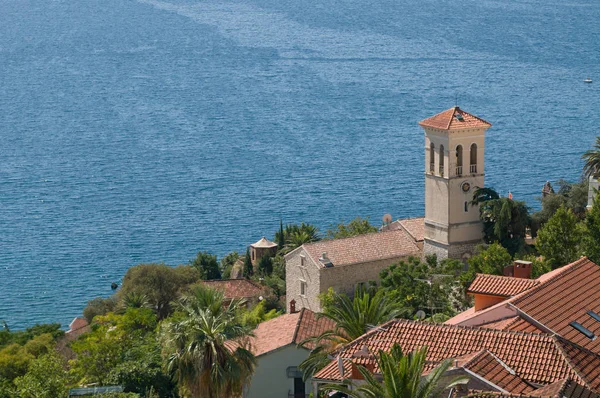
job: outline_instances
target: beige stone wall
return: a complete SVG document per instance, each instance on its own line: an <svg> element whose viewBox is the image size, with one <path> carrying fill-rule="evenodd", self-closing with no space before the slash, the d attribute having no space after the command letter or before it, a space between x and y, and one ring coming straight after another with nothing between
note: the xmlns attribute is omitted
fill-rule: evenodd
<svg viewBox="0 0 600 398"><path fill-rule="evenodd" d="M370 281L379 281L379 275L381 271L389 266L402 260L405 260L409 257L400 257L396 258L375 261L373 262L342 266L323 269L321 273L321 292L326 292L331 287L339 293L353 294L356 286L360 283L366 283Z"/></svg>
<svg viewBox="0 0 600 398"><path fill-rule="evenodd" d="M296 310L298 311L302 308L307 308L316 312L320 311L320 304L318 296L321 291L319 268L311 259L303 248L300 248L286 256L286 310L288 313L290 308L289 301L296 300ZM301 295L301 280L306 283L305 295ZM304 266L301 265L302 256L304 256Z"/></svg>

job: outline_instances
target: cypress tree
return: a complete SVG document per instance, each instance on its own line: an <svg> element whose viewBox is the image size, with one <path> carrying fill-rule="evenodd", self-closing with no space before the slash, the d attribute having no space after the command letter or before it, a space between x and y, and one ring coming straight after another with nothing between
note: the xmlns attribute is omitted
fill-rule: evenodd
<svg viewBox="0 0 600 398"><path fill-rule="evenodd" d="M248 246L246 253L245 259L244 261L243 274L245 278L249 278L252 276L254 272L253 267L250 256L250 251Z"/></svg>
<svg viewBox="0 0 600 398"><path fill-rule="evenodd" d="M282 250L284 248L285 244L284 230L283 229L282 219L280 219L280 227L278 239L278 250Z"/></svg>

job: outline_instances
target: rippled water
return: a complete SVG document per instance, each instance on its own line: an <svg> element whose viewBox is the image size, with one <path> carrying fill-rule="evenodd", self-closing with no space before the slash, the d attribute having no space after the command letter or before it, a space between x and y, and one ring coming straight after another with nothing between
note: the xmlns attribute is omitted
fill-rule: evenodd
<svg viewBox="0 0 600 398"><path fill-rule="evenodd" d="M487 184L533 204L545 180L577 179L581 167L580 154L593 143L600 123L598 88L600 84L600 3L505 0L496 1L360 0L117 1L5 0L0 3L0 318L17 328L43 321L69 322L92 297L110 294L110 282L120 279L129 266L142 262L186 263L199 249L225 255L277 230L279 221L316 223L322 230L338 220L368 215L376 223L386 211L400 218L423 214L423 134L416 122L457 104L494 124L487 137ZM599 82L588 85L582 82L588 75Z"/></svg>

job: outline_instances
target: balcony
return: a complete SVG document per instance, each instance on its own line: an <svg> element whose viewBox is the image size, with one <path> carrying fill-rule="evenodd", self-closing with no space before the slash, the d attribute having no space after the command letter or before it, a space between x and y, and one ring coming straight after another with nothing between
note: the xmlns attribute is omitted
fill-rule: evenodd
<svg viewBox="0 0 600 398"><path fill-rule="evenodd" d="M477 165L475 164L471 164L470 167L470 173L472 174L476 174L477 172Z"/></svg>
<svg viewBox="0 0 600 398"><path fill-rule="evenodd" d="M439 166L439 174L442 178L444 175L444 166L443 164Z"/></svg>
<svg viewBox="0 0 600 398"><path fill-rule="evenodd" d="M429 170L431 174L433 174L435 170L435 165L434 163L430 163L430 167Z"/></svg>
<svg viewBox="0 0 600 398"><path fill-rule="evenodd" d="M462 174L462 168L464 167L460 166L456 166L455 173L456 176L461 176Z"/></svg>

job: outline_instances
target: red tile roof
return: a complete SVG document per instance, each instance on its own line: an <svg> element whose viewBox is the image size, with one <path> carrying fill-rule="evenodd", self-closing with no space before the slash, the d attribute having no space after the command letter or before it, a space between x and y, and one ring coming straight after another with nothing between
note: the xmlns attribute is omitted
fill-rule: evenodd
<svg viewBox="0 0 600 398"><path fill-rule="evenodd" d="M537 279L539 284L500 303L481 311L468 310L447 321L448 324L478 324L477 319L486 319L483 323L489 323L494 312L503 307L514 309L515 313L521 313L523 320L510 325L507 329L514 330L532 331L533 327L557 334L600 355L600 339L590 339L569 325L573 321L577 322L589 330L596 336L600 336L600 322L591 317L587 312L592 311L600 315L600 267L585 257L576 261L542 276Z"/></svg>
<svg viewBox="0 0 600 398"><path fill-rule="evenodd" d="M419 122L419 125L426 127L430 127L443 130L452 130L474 128L489 128L491 124L480 118L462 110L457 106L454 107Z"/></svg>
<svg viewBox="0 0 600 398"><path fill-rule="evenodd" d="M228 280L208 280L200 282L207 286L224 292L225 298L230 299L254 298L266 294L267 290L265 287L253 281L245 279L230 279Z"/></svg>
<svg viewBox="0 0 600 398"><path fill-rule="evenodd" d="M520 377L510 368L487 350L482 350L466 362L459 366L477 374L501 388L514 394L527 394L534 390L534 387L525 381Z"/></svg>
<svg viewBox="0 0 600 398"><path fill-rule="evenodd" d="M448 358L455 358L484 349L493 354L529 383L548 384L567 377L573 377L577 380L588 384L596 390L600 388L600 357L595 354L564 340L559 337L536 333L526 333L477 328L435 324L405 320L395 320L384 324L347 345L340 353L340 357L351 360L353 354L366 345L370 352L387 351L396 343L400 345L403 352L413 351L424 346L428 347L427 360L436 363ZM339 372L337 362L333 361L316 374L314 378L326 380L341 380L342 376Z"/></svg>
<svg viewBox="0 0 600 398"><path fill-rule="evenodd" d="M420 217L418 218L414 218L398 220L399 224L417 241L424 241L424 217Z"/></svg>
<svg viewBox="0 0 600 398"><path fill-rule="evenodd" d="M303 309L299 312L291 314L285 314L271 320L260 323L254 331L254 336L251 340L251 344L252 350L255 356L260 356L291 344L298 344L308 338L317 336L328 330L332 330L336 324L327 318L321 318L317 319L315 313L307 309Z"/></svg>
<svg viewBox="0 0 600 398"><path fill-rule="evenodd" d="M502 330L519 331L531 333L545 333L541 329L524 319L519 316L515 316L513 317L507 318L496 321L478 325L480 327L485 328Z"/></svg>
<svg viewBox="0 0 600 398"><path fill-rule="evenodd" d="M510 394L488 391L479 391L469 390L468 396L475 398L519 398L532 397L555 398L599 398L600 395L594 392L571 379L563 379L533 391L528 394Z"/></svg>
<svg viewBox="0 0 600 398"><path fill-rule="evenodd" d="M481 294L499 296L510 297L514 296L539 284L537 280L504 276L483 274L477 274L476 277L467 290L467 293L476 294Z"/></svg>
<svg viewBox="0 0 600 398"><path fill-rule="evenodd" d="M379 260L401 258L420 254L420 250L416 245L414 240L405 230L389 231L365 234L347 238L328 240L305 244L302 246L316 264L322 266L319 259L325 251L328 258L332 263L334 267L360 263L364 263Z"/></svg>

